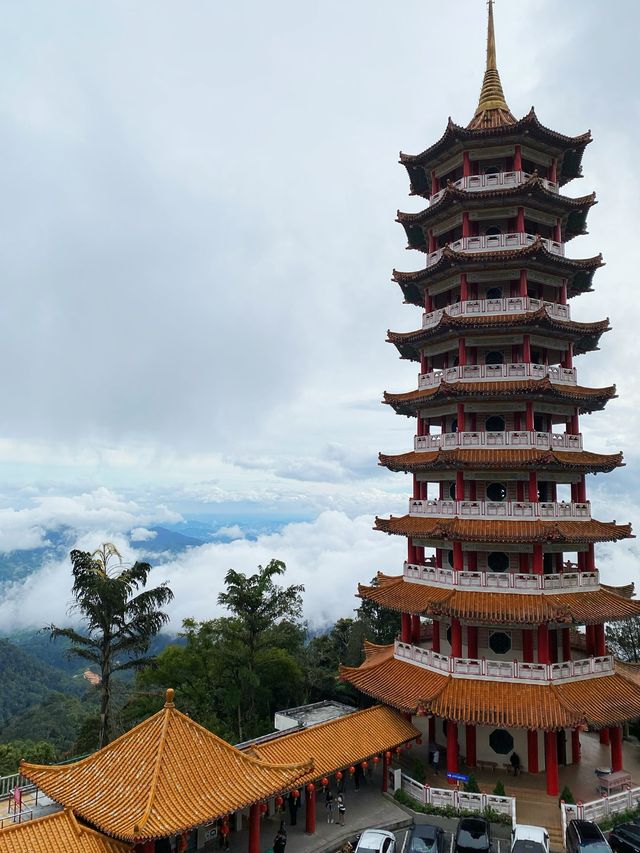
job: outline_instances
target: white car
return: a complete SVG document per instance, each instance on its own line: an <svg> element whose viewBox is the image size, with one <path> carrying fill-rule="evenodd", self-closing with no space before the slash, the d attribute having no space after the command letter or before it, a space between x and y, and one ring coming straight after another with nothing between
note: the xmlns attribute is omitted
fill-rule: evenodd
<svg viewBox="0 0 640 853"><path fill-rule="evenodd" d="M394 834L388 831L380 829L368 829L363 832L357 843L354 853L395 853L395 838Z"/></svg>
<svg viewBox="0 0 640 853"><path fill-rule="evenodd" d="M542 827L523 825L516 825L512 831L511 838L511 853L549 853L550 849L549 835L546 829Z"/></svg>

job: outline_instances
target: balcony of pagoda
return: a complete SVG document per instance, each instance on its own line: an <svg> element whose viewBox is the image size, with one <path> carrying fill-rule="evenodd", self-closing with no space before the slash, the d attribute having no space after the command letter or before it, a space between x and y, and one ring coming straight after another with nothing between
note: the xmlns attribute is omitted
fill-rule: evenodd
<svg viewBox="0 0 640 853"><path fill-rule="evenodd" d="M427 500L409 499L409 515L415 517L479 519L484 520L532 520L565 519L587 521L591 519L590 502L546 502L512 501L454 500Z"/></svg>
<svg viewBox="0 0 640 853"><path fill-rule="evenodd" d="M575 451L582 451L583 447L582 434L576 434L528 431L489 432L449 432L437 434L420 436L414 436L414 451L424 451L462 449L493 448L556 450L564 452Z"/></svg>
<svg viewBox="0 0 640 853"><path fill-rule="evenodd" d="M524 171L510 171L462 177L450 184L457 189L467 192L477 192L516 187L521 185L531 178L534 174ZM542 178L542 184L549 192L559 193L559 183ZM430 196L430 204L434 206L443 196L447 189L442 189Z"/></svg>
<svg viewBox="0 0 640 853"><path fill-rule="evenodd" d="M571 593L578 591L597 591L600 587L598 571L578 572L576 563L564 562L563 573L541 574L513 572L500 572L469 570L457 570L450 568L436 567L435 560L431 559L422 564L404 563L403 575L406 580L415 583L474 591L496 591L519 594L533 594L546 593L550 594Z"/></svg>
<svg viewBox="0 0 640 853"><path fill-rule="evenodd" d="M423 314L422 325L424 329L436 326L440 321L444 313L451 317L463 316L472 317L480 317L506 315L538 311L541 307L545 308L549 316L561 320L570 320L570 306L566 304L553 303L525 296L503 298L470 300L454 303L444 308Z"/></svg>
<svg viewBox="0 0 640 853"><path fill-rule="evenodd" d="M518 681L526 683L546 684L579 680L612 675L615 671L614 656L607 655L548 664L518 661L518 660L507 661L483 658L479 659L447 656L429 649L395 640L393 657L433 671L443 673L454 678Z"/></svg>
<svg viewBox="0 0 640 853"><path fill-rule="evenodd" d="M420 374L418 388L425 389L436 387L442 383L502 381L516 380L520 381L529 379L536 380L547 378L553 383L564 385L577 385L577 372L575 368L565 368L557 366L531 363L508 363L498 364L460 365Z"/></svg>
<svg viewBox="0 0 640 853"><path fill-rule="evenodd" d="M506 250L517 250L533 244L540 238L535 235L523 232L497 234L463 237L448 244L450 249L456 252L468 253L491 252ZM542 238L541 243L549 252L564 257L564 244L550 239ZM441 258L443 249L439 249L434 252L427 254L426 263L427 268L437 263Z"/></svg>

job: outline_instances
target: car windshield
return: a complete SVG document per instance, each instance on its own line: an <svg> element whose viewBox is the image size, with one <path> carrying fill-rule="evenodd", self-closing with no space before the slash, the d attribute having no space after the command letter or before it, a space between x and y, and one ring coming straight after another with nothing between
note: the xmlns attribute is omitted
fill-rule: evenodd
<svg viewBox="0 0 640 853"><path fill-rule="evenodd" d="M630 836L634 838L640 838L640 825L633 823L629 823L617 827L614 831L616 834L621 833Z"/></svg>
<svg viewBox="0 0 640 853"><path fill-rule="evenodd" d="M544 846L540 843L532 840L518 840L513 844L512 853L546 853Z"/></svg>
<svg viewBox="0 0 640 853"><path fill-rule="evenodd" d="M410 850L414 853L427 853L433 849L435 843L433 838L422 838L418 836L414 836L411 842Z"/></svg>
<svg viewBox="0 0 640 853"><path fill-rule="evenodd" d="M459 852L466 851L472 851L485 850L489 848L489 839L485 833L479 834L472 834L464 830L460 830L456 842L456 847Z"/></svg>
<svg viewBox="0 0 640 853"><path fill-rule="evenodd" d="M578 848L583 853L612 853L611 848L606 841L597 841L599 842L584 843L579 845Z"/></svg>

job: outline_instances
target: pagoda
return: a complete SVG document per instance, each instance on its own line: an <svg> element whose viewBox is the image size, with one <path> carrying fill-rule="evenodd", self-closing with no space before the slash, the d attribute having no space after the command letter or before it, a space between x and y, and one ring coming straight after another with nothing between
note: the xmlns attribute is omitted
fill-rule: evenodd
<svg viewBox="0 0 640 853"><path fill-rule="evenodd" d="M609 472L622 464L622 454L600 454L584 448L579 417L601 410L615 395L615 386L594 389L580 384L573 358L596 349L609 320L585 323L571 320L570 299L589 291L603 257L568 258L567 243L583 233L595 194L571 198L561 188L581 175L581 160L592 135L567 136L542 126L533 109L518 121L507 106L497 68L492 4L489 0L486 68L477 110L466 128L449 121L442 138L419 155L399 155L409 175L411 193L429 202L421 213L397 213L411 248L424 253L426 262L417 272L393 272L406 302L424 309L419 330L388 333L402 358L420 363L417 388L404 393L384 393L384 403L417 423L413 449L399 455L380 455L380 465L412 475L413 489L406 516L376 519L376 529L408 538L407 560L400 575L379 574L373 586L359 586L359 596L401 613L401 634L392 646L365 645L366 661L358 668L342 668L341 677L365 693L409 714L428 717L428 741L446 746L446 766L449 773L484 762L507 763L515 751L527 773L546 773L546 793L558 796L559 765L580 762L580 732L592 727L610 748L612 770L622 770L622 723L640 715L640 683L607 652L604 624L640 616L640 602L631 599L633 587L614 588L601 582L594 546L631 537L630 525L593 519L586 489L586 474Z"/></svg>

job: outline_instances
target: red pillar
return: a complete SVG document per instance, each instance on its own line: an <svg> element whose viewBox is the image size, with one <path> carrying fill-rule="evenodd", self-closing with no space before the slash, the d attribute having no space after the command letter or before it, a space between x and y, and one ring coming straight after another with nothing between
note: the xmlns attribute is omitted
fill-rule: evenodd
<svg viewBox="0 0 640 853"><path fill-rule="evenodd" d="M467 656L474 659L478 658L478 626L467 626Z"/></svg>
<svg viewBox="0 0 640 853"><path fill-rule="evenodd" d="M595 656L603 656L607 654L606 648L604 624L601 623L594 626L594 652Z"/></svg>
<svg viewBox="0 0 640 853"><path fill-rule="evenodd" d="M558 796L559 792L558 760L557 749L557 736L555 731L547 731L545 734L545 758L546 780L546 790L548 795L553 796Z"/></svg>
<svg viewBox="0 0 640 853"><path fill-rule="evenodd" d="M470 155L468 151L463 151L463 177L471 176L472 173L471 168L471 164Z"/></svg>
<svg viewBox="0 0 640 853"><path fill-rule="evenodd" d="M421 631L421 622L419 614L411 614L411 641L414 645L418 645L420 643Z"/></svg>
<svg viewBox="0 0 640 853"><path fill-rule="evenodd" d="M456 500L460 501L464 500L464 475L463 471L456 471L456 481L455 492ZM462 566L456 566L456 568L462 568ZM455 549L455 543L454 546Z"/></svg>
<svg viewBox="0 0 640 853"><path fill-rule="evenodd" d="M260 853L260 803L255 803L250 807L249 818L249 838L248 853Z"/></svg>
<svg viewBox="0 0 640 853"><path fill-rule="evenodd" d="M519 275L519 295L525 298L528 294L527 275L526 270L522 269Z"/></svg>
<svg viewBox="0 0 640 853"><path fill-rule="evenodd" d="M522 171L522 167L521 146L519 145L515 145L514 156L514 163L513 167L514 171Z"/></svg>
<svg viewBox="0 0 640 853"><path fill-rule="evenodd" d="M527 334L523 336L523 346L522 350L523 354L523 359L522 359L524 363L531 363L531 355L530 336Z"/></svg>
<svg viewBox="0 0 640 853"><path fill-rule="evenodd" d="M470 226L469 213L465 211L462 217L462 237L467 237L471 236Z"/></svg>
<svg viewBox="0 0 640 853"><path fill-rule="evenodd" d="M573 368L573 344L569 342L563 361L563 366L568 369Z"/></svg>
<svg viewBox="0 0 640 853"><path fill-rule="evenodd" d="M538 502L538 491L537 474L534 470L529 472L528 493L528 500L531 502Z"/></svg>
<svg viewBox="0 0 640 853"><path fill-rule="evenodd" d="M389 761L386 752L383 753L382 772L382 792L387 792L388 788L388 775Z"/></svg>
<svg viewBox="0 0 640 853"><path fill-rule="evenodd" d="M477 556L478 556L476 551L468 551L467 554L467 566L469 571L477 571ZM470 500L475 500L476 498L475 484L473 481L470 485Z"/></svg>
<svg viewBox="0 0 640 853"><path fill-rule="evenodd" d="M595 653L595 633L593 625L586 625L586 650L588 656L593 656Z"/></svg>
<svg viewBox="0 0 640 853"><path fill-rule="evenodd" d="M465 431L465 409L463 403L458 403L457 406L456 419L457 417L457 428L459 432ZM460 362L461 364L464 362Z"/></svg>
<svg viewBox="0 0 640 853"><path fill-rule="evenodd" d="M459 619L453 618L451 624L451 657L462 657L462 628ZM448 725L452 725L449 722Z"/></svg>
<svg viewBox="0 0 640 853"><path fill-rule="evenodd" d="M572 763L576 764L580 763L581 757L581 751L579 733L579 729L572 729L571 735L572 751Z"/></svg>
<svg viewBox="0 0 640 853"><path fill-rule="evenodd" d="M432 623L432 647L433 651L439 653L440 651L440 624L439 620L434 619Z"/></svg>
<svg viewBox="0 0 640 853"><path fill-rule="evenodd" d="M549 646L549 630L547 624L542 624L538 626L538 663L550 663Z"/></svg>
<svg viewBox="0 0 640 853"><path fill-rule="evenodd" d="M526 401L526 431L534 431L534 420L533 401Z"/></svg>
<svg viewBox="0 0 640 853"><path fill-rule="evenodd" d="M534 544L533 549L533 573L539 575L543 574L543 553L541 544Z"/></svg>
<svg viewBox="0 0 640 853"><path fill-rule="evenodd" d="M462 541L454 541L453 546L453 568L458 571L463 570L464 566L463 559Z"/></svg>
<svg viewBox="0 0 640 853"><path fill-rule="evenodd" d="M401 641L405 643L411 643L411 617L409 613L401 613Z"/></svg>
<svg viewBox="0 0 640 853"><path fill-rule="evenodd" d="M613 772L621 771L623 769L622 752L622 728L619 726L609 728L611 752L611 767Z"/></svg>
<svg viewBox="0 0 640 853"><path fill-rule="evenodd" d="M585 555L585 571L592 572L596 571L595 562L595 551L594 544L592 543L588 545L587 551Z"/></svg>
<svg viewBox="0 0 640 853"><path fill-rule="evenodd" d="M525 216L523 207L518 207L517 211L516 228L517 233L524 233L525 229Z"/></svg>
<svg viewBox="0 0 640 853"><path fill-rule="evenodd" d="M553 182L557 182L557 159L552 159L548 174L548 179Z"/></svg>
<svg viewBox="0 0 640 853"><path fill-rule="evenodd" d="M463 273L460 278L460 299L462 303L468 300L468 289L467 274Z"/></svg>
<svg viewBox="0 0 640 853"><path fill-rule="evenodd" d="M522 633L523 651L523 662L534 662L534 653L533 630L529 629L523 629Z"/></svg>
<svg viewBox="0 0 640 853"><path fill-rule="evenodd" d="M563 661L571 661L571 641L570 628L564 628L559 630L563 631L562 632L562 657Z"/></svg>
<svg viewBox="0 0 640 853"><path fill-rule="evenodd" d="M447 722L447 773L458 773L458 752L457 729L457 724L449 720Z"/></svg>
<svg viewBox="0 0 640 853"><path fill-rule="evenodd" d="M475 767L476 763L476 729L475 725L466 725L465 729L466 749L466 764L470 767Z"/></svg>
<svg viewBox="0 0 640 853"><path fill-rule="evenodd" d="M558 663L558 633L556 629L549 629L549 653L550 663Z"/></svg>
<svg viewBox="0 0 640 853"><path fill-rule="evenodd" d="M310 835L315 833L316 829L316 792L315 787L312 783L306 786L305 815L305 832Z"/></svg>
<svg viewBox="0 0 640 853"><path fill-rule="evenodd" d="M600 730L599 734L599 738L600 744L605 745L610 745L610 733L608 727Z"/></svg>
<svg viewBox="0 0 640 853"><path fill-rule="evenodd" d="M538 748L538 734L537 730L528 730L527 735L528 758L527 767L529 773L539 773Z"/></svg>

